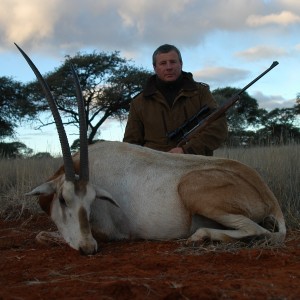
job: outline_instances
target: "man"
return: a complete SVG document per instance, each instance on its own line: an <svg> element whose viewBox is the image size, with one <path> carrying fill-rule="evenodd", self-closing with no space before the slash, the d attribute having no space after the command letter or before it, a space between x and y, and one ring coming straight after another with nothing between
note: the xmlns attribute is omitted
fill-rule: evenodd
<svg viewBox="0 0 300 300"><path fill-rule="evenodd" d="M144 146L157 150L174 153L180 153L206 155L213 155L213 150L217 149L224 141L227 136L227 125L225 116L208 125L205 130L200 133L195 135L190 141L181 147L177 147L177 141L168 137L167 133L172 131L179 127L207 104L209 111L216 109L217 105L209 89L209 86L203 83L198 83L193 80L192 74L182 71L183 64L180 51L175 46L166 44L157 48L153 54L152 58L155 75L151 76L147 82L145 89L131 102L129 114L124 136L123 141Z"/></svg>

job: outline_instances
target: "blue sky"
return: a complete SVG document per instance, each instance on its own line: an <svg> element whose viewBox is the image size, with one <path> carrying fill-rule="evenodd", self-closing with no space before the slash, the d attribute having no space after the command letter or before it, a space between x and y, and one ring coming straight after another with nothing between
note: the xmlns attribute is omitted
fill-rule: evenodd
<svg viewBox="0 0 300 300"><path fill-rule="evenodd" d="M270 66L273 61L278 61L279 65L248 90L249 94L258 100L260 107L268 109L293 106L297 95L300 91L300 0L166 0L162 1L150 0L87 0L83 1L73 0L52 0L48 1L32 0L0 0L0 76L8 76L25 83L34 79L34 75L14 45L14 41L27 52L39 68L42 74L53 70L63 62L65 55L72 55L79 51L120 51L122 56L133 60L136 65L151 70L151 54L161 44L168 43L176 45L182 51L184 70L193 73L196 80L208 83L212 89L228 86L241 88ZM36 123L19 128L17 138L36 151L59 152L58 140L54 128L44 128L42 132L34 130ZM100 132L102 138L113 140L120 140L125 126L109 120ZM70 144L76 137L76 129L68 129Z"/></svg>

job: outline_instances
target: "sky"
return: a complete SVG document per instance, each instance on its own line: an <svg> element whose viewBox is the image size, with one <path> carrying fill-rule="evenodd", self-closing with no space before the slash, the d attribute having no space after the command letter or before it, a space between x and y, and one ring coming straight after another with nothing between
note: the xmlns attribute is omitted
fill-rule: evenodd
<svg viewBox="0 0 300 300"><path fill-rule="evenodd" d="M193 72L195 80L209 84L211 90L228 86L238 88L242 88L270 66L273 61L279 61L278 66L247 90L248 94L257 100L260 108L270 109L294 106L297 95L300 91L300 0L166 0L162 1L152 0L54 0L45 1L35 0L0 0L0 76L6 76L25 83L35 80L34 74L14 45L15 42L30 56L42 74L52 71L61 65L66 55L73 55L79 51L87 53L95 51L120 51L121 56L132 60L136 66L152 70L151 57L154 50L159 46L166 43L175 45L180 49L183 59L183 70ZM23 124L18 130L17 139L25 144L36 152L59 152L58 137L53 127L34 130L36 124ZM111 140L122 140L125 125L109 120L104 125L100 133L101 138ZM76 137L76 129L66 129L71 143Z"/></svg>

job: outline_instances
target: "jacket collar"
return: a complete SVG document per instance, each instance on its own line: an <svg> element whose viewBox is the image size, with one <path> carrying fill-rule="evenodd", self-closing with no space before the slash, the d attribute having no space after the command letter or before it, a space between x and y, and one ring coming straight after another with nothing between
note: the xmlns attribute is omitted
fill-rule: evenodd
<svg viewBox="0 0 300 300"><path fill-rule="evenodd" d="M182 90L186 90L191 91L197 89L197 86L195 81L194 81L192 73L190 73L182 71ZM152 75L148 80L144 89L143 93L145 97L151 96L151 95L155 94L158 90L156 84L157 77L156 75Z"/></svg>

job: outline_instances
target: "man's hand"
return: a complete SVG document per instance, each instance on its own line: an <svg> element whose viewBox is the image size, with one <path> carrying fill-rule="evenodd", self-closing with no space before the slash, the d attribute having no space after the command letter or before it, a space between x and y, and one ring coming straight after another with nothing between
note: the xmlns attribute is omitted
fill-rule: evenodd
<svg viewBox="0 0 300 300"><path fill-rule="evenodd" d="M175 153L184 154L184 152L182 148L180 147L177 147L173 148L169 151L167 152L171 153Z"/></svg>

